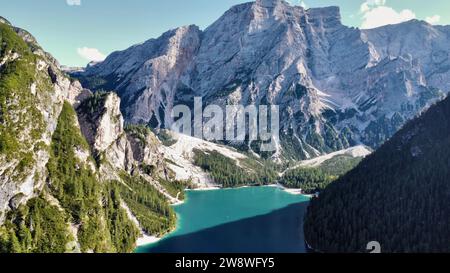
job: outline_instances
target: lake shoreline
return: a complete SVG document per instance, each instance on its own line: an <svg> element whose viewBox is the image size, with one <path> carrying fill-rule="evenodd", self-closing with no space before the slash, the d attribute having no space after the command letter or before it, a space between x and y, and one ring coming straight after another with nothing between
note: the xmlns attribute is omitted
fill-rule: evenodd
<svg viewBox="0 0 450 273"><path fill-rule="evenodd" d="M279 183L275 183L277 184L259 185L250 185L235 187L224 188L219 186L215 186L201 187L193 189L189 189L186 191L190 190L195 191L204 191L217 190L234 189L238 189L254 187L275 187L294 195L302 195L311 198L315 195L311 194L304 194L302 190L303 189L288 188L283 185ZM185 201L181 201L182 204Z"/></svg>
<svg viewBox="0 0 450 273"><path fill-rule="evenodd" d="M155 236L151 236L144 234L142 236L137 239L136 243L136 247L139 247L155 243L161 240L163 238L159 238Z"/></svg>
<svg viewBox="0 0 450 273"><path fill-rule="evenodd" d="M215 186L209 185L205 187L201 187L193 189L186 189L185 191L203 191L228 190L236 190L248 188L258 188L263 187L276 188L281 190L291 195L304 196L310 199L312 195L303 194L300 189L291 189L287 188L280 184L273 184L269 185L254 185L244 186L232 188L224 188L219 186ZM160 237L144 234L140 237L138 239L136 243L136 248L144 247L148 245L157 243L163 239L168 235L174 232L177 228L174 229L174 230L167 233ZM187 195L185 200L181 200L171 206L178 206L184 204L187 200Z"/></svg>

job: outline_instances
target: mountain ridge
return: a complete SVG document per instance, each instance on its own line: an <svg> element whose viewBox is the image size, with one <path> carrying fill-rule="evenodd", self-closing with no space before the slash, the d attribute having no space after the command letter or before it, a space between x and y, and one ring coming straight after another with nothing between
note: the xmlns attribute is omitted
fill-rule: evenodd
<svg viewBox="0 0 450 273"><path fill-rule="evenodd" d="M298 6L290 6L286 1L258 1L241 4L233 7L203 31L194 26L184 27L167 32L160 37L112 54L103 62L87 68L85 72L72 74L85 86L95 90L116 90L123 99L122 110L128 123L146 124L157 129L171 127L166 122L174 105L181 104L192 106L193 97L201 95L205 104L216 104L223 107L228 104L279 104L281 111L281 146L272 156L279 160L306 159L362 144L377 148L411 118L434 102L443 98L450 88L446 83L450 75L448 63L448 28L436 27L420 21L411 21L399 25L387 26L372 30L362 30L342 25L338 7L304 9ZM247 150L257 152L258 143L243 143ZM410 44L421 44L420 49L414 47ZM138 56L143 59L139 63L134 61ZM171 50L160 51L161 46Z"/></svg>
<svg viewBox="0 0 450 273"><path fill-rule="evenodd" d="M181 202L185 188L222 187L271 184L277 181L315 193L339 177L370 152L363 144L376 148L398 141L398 137L382 145L406 123L401 134L417 121L408 122L450 91L449 28L432 26L418 20L372 30L360 30L342 25L338 7L303 9L278 0L258 0L233 7L204 31L193 25L168 31L160 37L112 54L102 63L91 64L82 72L68 72L81 81L67 75L53 57L42 49L32 35L0 18L0 169L0 252L132 252L139 235L163 236L175 226L175 214L169 205ZM213 143L162 130L173 106L179 103L190 105L194 96L202 96L206 103L255 105L276 104L281 106L281 144L276 152L266 158L258 153L258 143ZM424 140L400 151L413 160L440 150ZM281 174L279 168L288 167L300 159L308 159ZM413 131L403 136L406 143L422 132ZM325 191L324 198L343 184L338 182ZM334 249L316 240L307 240L325 250ZM358 249L362 246L355 241L349 246ZM318 208L320 200L313 202L313 210ZM362 167L340 180L348 179ZM323 154L339 155L331 159ZM363 165L379 155L364 160ZM439 107L448 104L448 98Z"/></svg>

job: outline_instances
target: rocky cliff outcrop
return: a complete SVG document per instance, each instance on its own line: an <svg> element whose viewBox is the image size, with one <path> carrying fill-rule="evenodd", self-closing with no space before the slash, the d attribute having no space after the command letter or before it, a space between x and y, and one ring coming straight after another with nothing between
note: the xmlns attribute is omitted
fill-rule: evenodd
<svg viewBox="0 0 450 273"><path fill-rule="evenodd" d="M91 147L95 158L100 168L102 176L112 179L118 179L115 169L126 171L132 170L133 159L130 145L127 140L124 129L124 121L120 109L120 99L113 93L98 93L85 99L77 108L82 131Z"/></svg>
<svg viewBox="0 0 450 273"><path fill-rule="evenodd" d="M3 45L1 51L0 80L1 84L0 139L0 223L4 220L6 210L16 207L34 196L36 191L43 187L46 179L46 165L49 159L48 148L51 142L52 135L56 128L59 115L65 100L75 103L82 90L81 85L77 82L73 82L60 72L57 65L29 36L24 35L25 31L0 22Z"/></svg>
<svg viewBox="0 0 450 273"><path fill-rule="evenodd" d="M175 214L168 203L179 201L170 195L165 187L170 187L170 181L165 180L165 186L160 185L159 179L167 179L165 162L160 149L161 143L149 129L137 126L125 127L120 108L120 99L115 93L91 92L83 88L79 82L71 79L61 70L57 61L42 49L28 32L12 26L4 18L0 22L0 110L0 252L133 252L138 237L144 233L151 235L161 235L171 230L175 223Z"/></svg>

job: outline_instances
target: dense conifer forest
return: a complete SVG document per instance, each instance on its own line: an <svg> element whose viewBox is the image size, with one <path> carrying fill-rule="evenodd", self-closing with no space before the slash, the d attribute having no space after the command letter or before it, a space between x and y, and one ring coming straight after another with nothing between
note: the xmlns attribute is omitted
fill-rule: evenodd
<svg viewBox="0 0 450 273"><path fill-rule="evenodd" d="M381 244L382 252L450 252L450 97L431 108L423 115L411 121L377 151L368 157L357 167L328 187L322 192L319 198L312 201L307 214L305 225L306 240L314 249L326 252L364 252L369 241L377 241Z"/></svg>
<svg viewBox="0 0 450 273"><path fill-rule="evenodd" d="M220 184L224 187L237 187L247 185L266 185L274 183L277 179L277 174L275 166L265 161L257 161L249 158L238 162L219 153L216 151L205 152L197 149L194 152L194 163L209 173L215 181L215 182Z"/></svg>
<svg viewBox="0 0 450 273"><path fill-rule="evenodd" d="M311 194L322 191L324 189L331 183L355 167L361 160L361 158L356 158L349 156L342 155L328 160L316 167L300 167L287 170L279 180L279 183L289 188L293 188L302 189L303 192L307 194Z"/></svg>

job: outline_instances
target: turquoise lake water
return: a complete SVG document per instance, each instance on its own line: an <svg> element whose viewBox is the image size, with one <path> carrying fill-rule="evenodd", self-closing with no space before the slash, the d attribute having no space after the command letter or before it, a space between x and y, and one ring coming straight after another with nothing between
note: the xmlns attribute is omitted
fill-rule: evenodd
<svg viewBox="0 0 450 273"><path fill-rule="evenodd" d="M185 203L174 207L178 218L177 229L156 243L137 248L135 252L142 253L246 253L250 252L263 253L301 253L305 252L303 233L303 218L309 198L305 196L290 194L276 187L249 187L247 188L214 190L204 191L187 191Z"/></svg>

